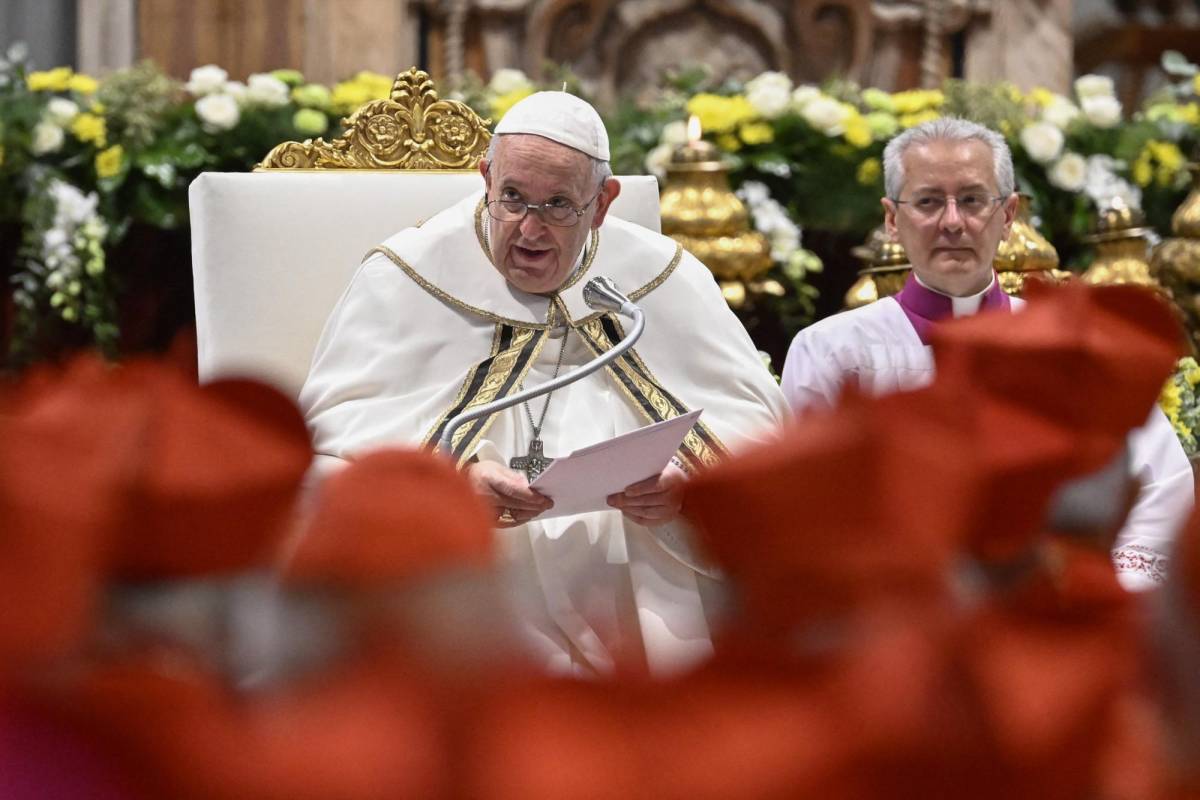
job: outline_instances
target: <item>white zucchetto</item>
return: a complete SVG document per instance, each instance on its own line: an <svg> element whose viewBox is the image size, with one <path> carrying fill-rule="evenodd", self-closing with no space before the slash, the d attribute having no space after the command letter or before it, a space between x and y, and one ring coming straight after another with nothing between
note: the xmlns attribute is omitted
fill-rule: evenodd
<svg viewBox="0 0 1200 800"><path fill-rule="evenodd" d="M495 135L520 134L538 135L580 151L593 158L604 161L610 161L609 139L603 122L596 110L584 100L567 92L555 91L541 91L533 94L517 102L502 118L495 128Z"/></svg>

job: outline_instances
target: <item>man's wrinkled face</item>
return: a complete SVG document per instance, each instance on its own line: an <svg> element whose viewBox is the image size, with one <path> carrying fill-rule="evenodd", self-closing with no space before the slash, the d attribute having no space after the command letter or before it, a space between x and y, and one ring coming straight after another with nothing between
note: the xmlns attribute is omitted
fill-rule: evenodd
<svg viewBox="0 0 1200 800"><path fill-rule="evenodd" d="M990 146L981 141L972 139L963 141L938 140L910 145L903 154L904 180L897 203L887 197L883 199L886 230L902 244L917 276L928 286L953 296L966 296L983 290L990 283L993 260L999 244L1007 236L1016 213L1017 195L999 197Z"/></svg>
<svg viewBox="0 0 1200 800"><path fill-rule="evenodd" d="M540 136L523 134L510 134L499 137L492 162L481 161L480 168L485 180L488 201L509 200L532 204L566 205L584 211L571 226L552 225L537 211L530 209L520 221L502 221L489 217L489 242L495 266L511 284L528 293L544 294L556 291L570 274L591 230L602 224L608 208L619 192L619 183L610 177L603 187L593 177L592 160L585 154Z"/></svg>

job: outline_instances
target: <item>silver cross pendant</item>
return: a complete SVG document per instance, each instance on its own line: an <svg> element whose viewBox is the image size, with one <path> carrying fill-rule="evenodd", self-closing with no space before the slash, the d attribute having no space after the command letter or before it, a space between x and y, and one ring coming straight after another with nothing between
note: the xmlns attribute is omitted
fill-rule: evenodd
<svg viewBox="0 0 1200 800"><path fill-rule="evenodd" d="M554 458L546 457L543 452L543 442L536 437L531 440L527 455L510 458L510 465L512 469L523 471L527 476L528 481L532 483L554 460Z"/></svg>

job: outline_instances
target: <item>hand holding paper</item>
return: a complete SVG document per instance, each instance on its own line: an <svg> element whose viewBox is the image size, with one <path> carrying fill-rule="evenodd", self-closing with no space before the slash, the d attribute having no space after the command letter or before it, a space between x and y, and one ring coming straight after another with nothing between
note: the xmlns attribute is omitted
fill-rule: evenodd
<svg viewBox="0 0 1200 800"><path fill-rule="evenodd" d="M591 511L614 510L607 502L608 496L622 492L629 486L661 473L701 413L699 409L685 415L645 427L558 458L529 486L554 501L554 507L537 518L542 519Z"/></svg>

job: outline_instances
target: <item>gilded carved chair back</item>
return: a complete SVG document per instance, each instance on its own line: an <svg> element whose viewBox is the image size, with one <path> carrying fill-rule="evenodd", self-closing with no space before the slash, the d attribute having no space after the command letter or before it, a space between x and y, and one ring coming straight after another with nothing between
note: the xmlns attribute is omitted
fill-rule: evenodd
<svg viewBox="0 0 1200 800"><path fill-rule="evenodd" d="M397 76L388 99L369 101L343 120L345 132L328 143L323 139L283 143L273 148L254 170L369 170L472 171L485 155L491 138L490 120L482 118L462 102L440 98L428 73L413 67Z"/></svg>

